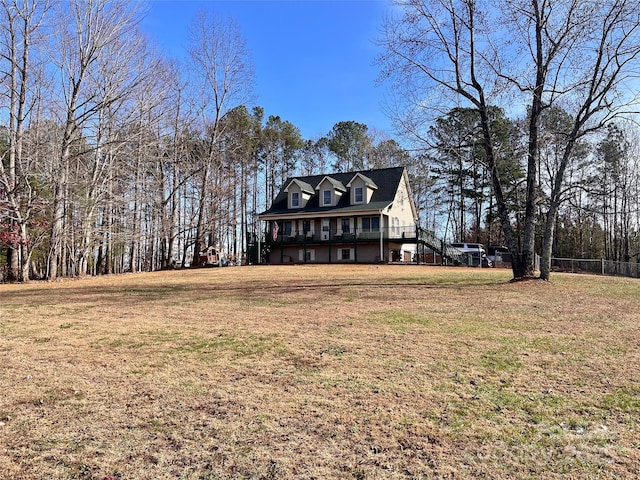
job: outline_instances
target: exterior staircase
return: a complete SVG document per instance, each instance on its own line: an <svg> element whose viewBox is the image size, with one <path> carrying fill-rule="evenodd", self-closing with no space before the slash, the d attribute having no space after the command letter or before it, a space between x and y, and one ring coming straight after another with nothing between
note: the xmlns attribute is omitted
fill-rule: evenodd
<svg viewBox="0 0 640 480"><path fill-rule="evenodd" d="M437 237L433 231L424 229L420 227L417 227L417 237L419 242L425 245L435 252L441 255L442 259L446 262L450 262L455 265L460 265L464 263L462 252L446 243Z"/></svg>

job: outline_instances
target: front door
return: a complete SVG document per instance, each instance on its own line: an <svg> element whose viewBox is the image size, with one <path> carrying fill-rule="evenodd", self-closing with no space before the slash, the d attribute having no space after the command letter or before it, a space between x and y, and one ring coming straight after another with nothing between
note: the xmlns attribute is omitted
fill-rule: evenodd
<svg viewBox="0 0 640 480"><path fill-rule="evenodd" d="M321 225L321 239L324 240L329 240L330 236L330 220L328 219L323 219Z"/></svg>

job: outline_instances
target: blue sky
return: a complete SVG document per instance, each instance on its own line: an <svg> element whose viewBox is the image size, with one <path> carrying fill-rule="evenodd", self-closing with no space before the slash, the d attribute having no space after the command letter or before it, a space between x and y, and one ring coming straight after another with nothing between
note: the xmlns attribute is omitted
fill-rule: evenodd
<svg viewBox="0 0 640 480"><path fill-rule="evenodd" d="M245 39L255 65L255 84L256 104L263 107L266 115L277 115L297 126L306 139L315 139L327 134L336 122L353 120L392 134L390 121L382 111L384 87L374 85L379 69L373 64L378 50L373 41L376 37L389 4L385 0L369 1L360 0L298 1L151 1L149 13L141 27L172 57L182 57L188 41L188 31L194 14L202 8L210 9L225 17L229 15L236 20Z"/></svg>

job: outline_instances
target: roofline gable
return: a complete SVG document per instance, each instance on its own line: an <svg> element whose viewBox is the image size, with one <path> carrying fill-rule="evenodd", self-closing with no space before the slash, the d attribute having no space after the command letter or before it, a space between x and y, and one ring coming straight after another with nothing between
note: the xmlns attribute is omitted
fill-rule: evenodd
<svg viewBox="0 0 640 480"><path fill-rule="evenodd" d="M339 210L345 212L372 208L386 208L395 201L398 187L402 183L406 182L409 193L411 189L409 183L408 174L405 167L390 167L380 169L362 170L347 172L338 172L304 176L293 176L286 179L278 194L267 209L258 215L262 216L315 213L319 215L323 215ZM354 185L366 181L365 178L370 180L378 187L375 189L370 187L368 182L365 188L372 195L367 203L353 203L352 196L349 192L354 189ZM314 192L303 193L303 197L309 197L308 201L300 208L293 209L289 203L291 194L291 188L297 189L300 184L308 184ZM321 194L323 189L331 189L337 197L333 205L323 205ZM415 216L416 211L413 198L410 194L411 209ZM296 181L295 187L292 181ZM345 185L351 185L347 189ZM330 183L323 184L326 181Z"/></svg>
<svg viewBox="0 0 640 480"><path fill-rule="evenodd" d="M378 187L376 183L371 179L363 174L359 172L357 172L349 182L346 186L350 188L352 183L358 178L362 179L365 184L366 185L370 188L374 189L374 190L378 189Z"/></svg>
<svg viewBox="0 0 640 480"><path fill-rule="evenodd" d="M348 190L347 189L342 182L339 181L335 179L328 175L325 175L316 186L315 190L318 191L320 190L320 185L326 180L331 183L334 188L344 193Z"/></svg>
<svg viewBox="0 0 640 480"><path fill-rule="evenodd" d="M315 192L314 188L308 183L296 178L293 178L287 185L283 190L284 192L288 193L290 186L294 183L296 183L300 188L302 192L307 193L311 195L313 195Z"/></svg>

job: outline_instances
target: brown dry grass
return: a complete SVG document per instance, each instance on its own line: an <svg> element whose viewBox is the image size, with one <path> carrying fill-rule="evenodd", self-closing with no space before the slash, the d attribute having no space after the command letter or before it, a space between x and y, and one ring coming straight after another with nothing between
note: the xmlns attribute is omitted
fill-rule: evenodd
<svg viewBox="0 0 640 480"><path fill-rule="evenodd" d="M0 479L229 479L576 478L630 478L640 476L640 343L640 283L636 280L565 275L556 275L552 284L536 282L510 284L508 271L398 266L298 266L213 269L118 276L48 284L0 285Z"/></svg>

